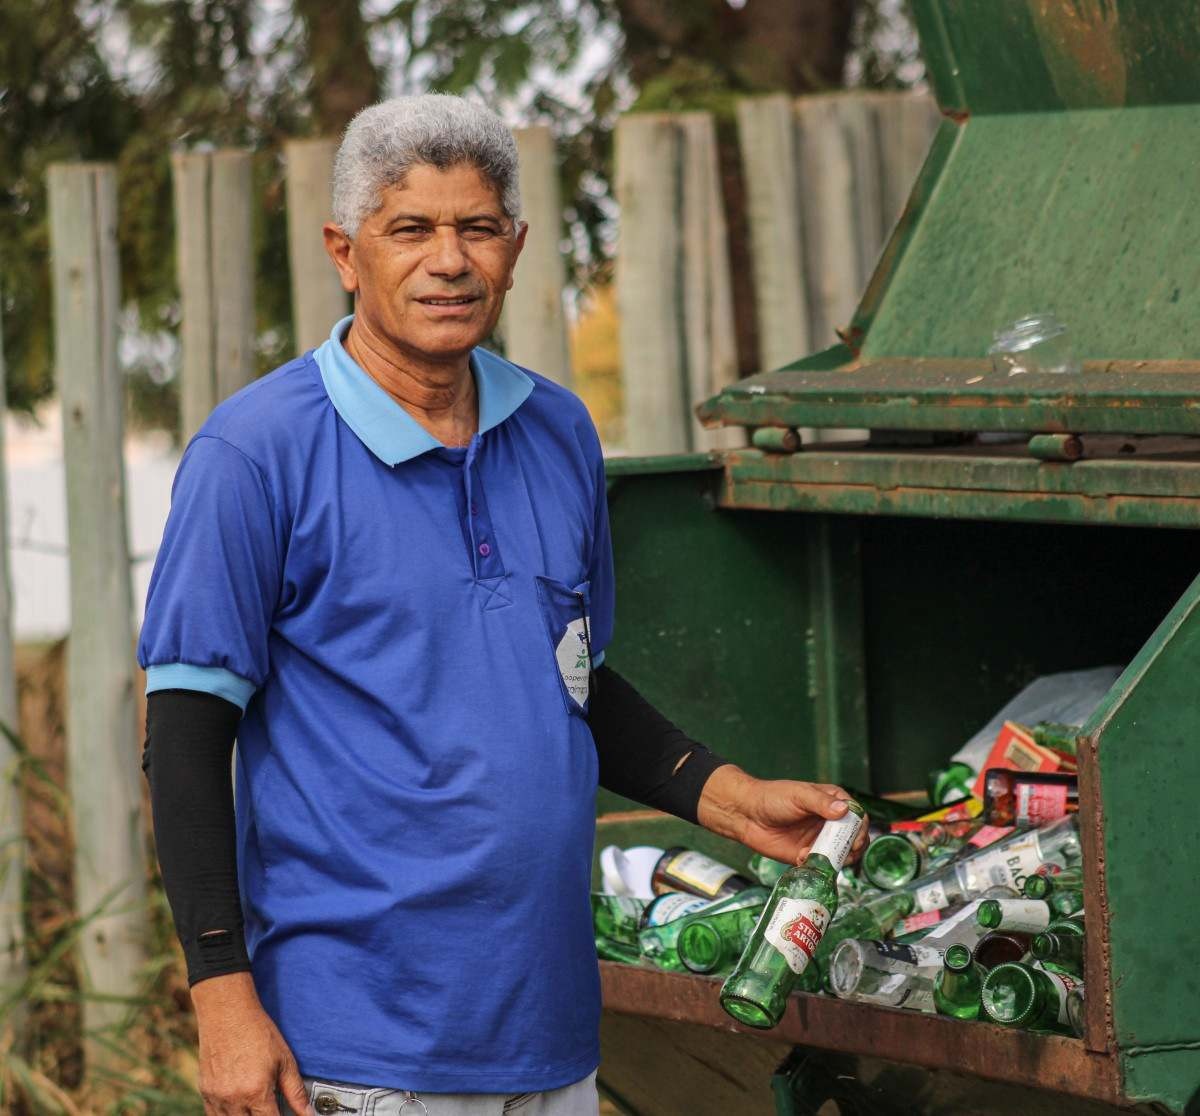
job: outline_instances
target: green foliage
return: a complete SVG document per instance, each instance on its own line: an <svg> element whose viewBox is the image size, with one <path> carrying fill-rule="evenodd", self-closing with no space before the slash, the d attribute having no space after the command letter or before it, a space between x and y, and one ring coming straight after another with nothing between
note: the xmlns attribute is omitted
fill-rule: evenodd
<svg viewBox="0 0 1200 1116"><path fill-rule="evenodd" d="M501 106L511 117L550 124L558 139L565 231L574 247L577 285L585 286L608 267L612 236L612 132L619 112L629 108L666 111L707 110L729 126L737 94L760 90L753 72L731 55L727 33L744 14L723 0L488 0L401 0L369 16L359 0L294 0L268 10L250 0L6 0L0 9L0 307L10 406L27 410L52 390L52 331L44 171L51 161L93 159L116 162L119 179L119 243L124 296L136 310L136 325L150 338L175 335L179 324L170 152L235 145L255 151L258 368L266 372L293 352L281 150L284 139L339 128L381 88L369 48L371 37L398 33L404 44L402 71L391 75L398 87L467 93ZM901 0L856 0L856 62L860 84L889 85L911 80L916 45ZM162 345L134 346L129 375L133 422L173 425L178 403ZM101 23L127 29L133 63L123 70L101 46Z"/></svg>

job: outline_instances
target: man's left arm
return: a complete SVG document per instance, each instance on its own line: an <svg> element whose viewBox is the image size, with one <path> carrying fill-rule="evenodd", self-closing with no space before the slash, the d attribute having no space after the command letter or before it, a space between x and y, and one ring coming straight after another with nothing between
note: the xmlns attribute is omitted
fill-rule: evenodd
<svg viewBox="0 0 1200 1116"><path fill-rule="evenodd" d="M789 863L798 863L810 848L825 820L843 816L849 795L834 785L791 780L759 780L690 738L644 698L622 675L604 664L596 670L588 717L598 752L601 785L630 799L697 824L772 858ZM864 825L856 850L866 841Z"/></svg>

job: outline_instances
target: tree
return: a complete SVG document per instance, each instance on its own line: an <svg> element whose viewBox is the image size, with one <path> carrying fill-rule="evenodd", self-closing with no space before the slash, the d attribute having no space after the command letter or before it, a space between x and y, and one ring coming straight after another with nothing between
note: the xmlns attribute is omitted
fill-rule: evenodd
<svg viewBox="0 0 1200 1116"><path fill-rule="evenodd" d="M51 159L116 159L120 171L122 282L145 334L169 339L178 323L169 158L171 149L234 144L256 150L256 183L265 204L256 228L260 368L272 367L292 351L280 148L287 137L336 133L387 87L479 93L519 117L550 123L559 137L567 227L575 247L579 283L607 267L611 234L611 133L620 110L710 108L723 123L723 174L730 215L739 213L740 172L732 130L733 97L767 90L796 93L842 85L847 57L857 53L862 81L890 84L903 61L873 46L879 28L903 20L899 0L399 0L370 16L359 0L297 0L267 10L250 0L8 0L0 14L0 296L12 407L28 408L52 388L44 169ZM132 386L142 414L171 425L170 343L131 347ZM98 34L101 24L127 27L135 66L115 59ZM745 363L753 367L753 308L740 284L737 313ZM735 269L748 267L746 238L733 217L730 236ZM388 65L379 64L378 36L397 36L403 47Z"/></svg>

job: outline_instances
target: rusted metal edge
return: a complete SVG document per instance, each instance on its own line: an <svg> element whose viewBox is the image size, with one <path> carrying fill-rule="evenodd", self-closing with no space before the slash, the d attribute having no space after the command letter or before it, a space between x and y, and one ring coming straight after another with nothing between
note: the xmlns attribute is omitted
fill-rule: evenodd
<svg viewBox="0 0 1200 1116"><path fill-rule="evenodd" d="M701 1025L749 1035L769 1035L774 1040L919 1065L1121 1104L1116 1056L1090 1051L1077 1039L1012 1030L981 1023L967 1023L945 1017L851 1003L824 996L793 995L782 1023L771 1032L757 1032L734 1023L721 1009L718 999L720 980L600 962L604 1008L609 1011Z"/></svg>
<svg viewBox="0 0 1200 1116"><path fill-rule="evenodd" d="M957 396L953 394L925 395L900 389L891 397L857 398L832 394L722 396L705 404L697 413L706 426L760 426L827 427L935 431L998 431L1014 433L1137 434L1200 435L1200 383L1194 392L1186 394L1163 393L1151 400L1116 402L1104 397L1031 397L1019 399Z"/></svg>
<svg viewBox="0 0 1200 1116"><path fill-rule="evenodd" d="M727 510L761 510L981 520L1002 519L1032 522L1165 527L1183 529L1200 528L1200 501L1193 497L1160 497L1141 495L1094 496L1089 494L918 487L900 485L886 488L867 484L803 484L745 480L727 475L718 495L717 506Z"/></svg>
<svg viewBox="0 0 1200 1116"><path fill-rule="evenodd" d="M1200 497L1200 442L1193 459L1176 456L1169 460L1118 458L1083 460L1062 468L1063 463L1047 463L1031 457L990 455L985 447L972 447L978 452L896 451L880 447L807 449L795 456L768 455L756 450L727 451L725 461L728 472L739 481L833 485L863 484L888 489L903 486L921 489L942 488L1103 496Z"/></svg>
<svg viewBox="0 0 1200 1116"><path fill-rule="evenodd" d="M1079 738L1079 755L1080 836L1083 858L1084 882L1084 909L1088 912L1085 984L1085 1043L1090 1051L1109 1053L1117 1051L1112 1006L1112 982L1109 937L1109 910L1105 869L1104 816L1097 751L1099 738L1093 735Z"/></svg>

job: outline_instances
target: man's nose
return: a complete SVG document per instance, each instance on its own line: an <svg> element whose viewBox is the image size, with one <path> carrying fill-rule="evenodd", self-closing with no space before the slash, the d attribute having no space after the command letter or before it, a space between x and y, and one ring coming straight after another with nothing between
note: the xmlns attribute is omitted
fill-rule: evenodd
<svg viewBox="0 0 1200 1116"><path fill-rule="evenodd" d="M439 225L435 229L433 239L426 262L426 266L430 273L445 278L455 278L469 270L469 260L463 249L463 245L457 228Z"/></svg>

